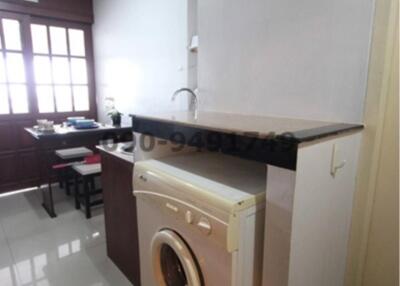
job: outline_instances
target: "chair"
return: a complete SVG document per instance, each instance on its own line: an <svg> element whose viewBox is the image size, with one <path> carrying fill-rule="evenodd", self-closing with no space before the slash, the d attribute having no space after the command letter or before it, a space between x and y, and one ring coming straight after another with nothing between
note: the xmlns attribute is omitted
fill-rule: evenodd
<svg viewBox="0 0 400 286"><path fill-rule="evenodd" d="M89 219L91 218L91 207L99 205L104 203L102 199L92 201L91 198L92 197L99 194L102 194L102 189L96 189L95 182L95 178L101 176L101 163L91 163L87 164L75 165L71 167L75 173L75 205L76 209L80 209L82 204L85 209L86 218ZM80 178L83 183L83 193L80 192L79 184ZM96 159L93 160L96 161Z"/></svg>

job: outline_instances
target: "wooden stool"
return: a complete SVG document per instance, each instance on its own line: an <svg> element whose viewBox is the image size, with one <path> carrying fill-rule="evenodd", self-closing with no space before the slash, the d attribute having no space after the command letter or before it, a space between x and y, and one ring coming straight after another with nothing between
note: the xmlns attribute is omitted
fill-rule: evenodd
<svg viewBox="0 0 400 286"><path fill-rule="evenodd" d="M75 203L76 209L80 209L83 204L85 208L86 219L91 219L91 208L98 205L103 204L103 199L91 201L91 197L95 195L102 194L102 190L95 187L95 178L101 176L101 166L100 162L95 164L89 164L75 165L71 168L75 171ZM82 178L83 186L83 194L80 193L79 186L79 179Z"/></svg>
<svg viewBox="0 0 400 286"><path fill-rule="evenodd" d="M56 156L60 159L58 163L68 163L83 160L85 157L93 155L93 151L85 147L78 147L76 148L72 148L56 150L55 152ZM64 168L58 173L59 179L59 184L62 189L65 185L66 194L70 196L70 186L72 183L70 182L71 176L70 169L68 168Z"/></svg>
<svg viewBox="0 0 400 286"><path fill-rule="evenodd" d="M55 212L53 196L52 181L52 172L56 172L58 174L65 171L65 170L70 168L71 164L75 164L73 163L63 163L65 164L60 164L51 166L51 171L52 171L48 176L48 195L46 196L45 188L44 190L42 187L42 191L43 201L42 205L44 208L48 213L51 218L53 218L57 217L56 213ZM80 162L75 162L76 164Z"/></svg>

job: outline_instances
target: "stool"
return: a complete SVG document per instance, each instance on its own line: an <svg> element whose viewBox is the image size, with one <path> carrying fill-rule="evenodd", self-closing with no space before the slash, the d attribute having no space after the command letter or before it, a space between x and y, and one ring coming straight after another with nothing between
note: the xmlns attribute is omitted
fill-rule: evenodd
<svg viewBox="0 0 400 286"><path fill-rule="evenodd" d="M85 157L93 155L93 151L85 147L79 147L75 148L72 148L56 150L55 152L56 156L60 159L61 163L68 163L74 161L79 161L79 159L83 159ZM69 181L70 177L68 173L68 169L62 169L63 174L58 174L59 176L59 182L61 189L65 183L65 187L67 195L70 195L70 188L69 190L70 185Z"/></svg>
<svg viewBox="0 0 400 286"><path fill-rule="evenodd" d="M76 148L72 148L56 150L55 153L57 156L63 160L68 160L80 158L84 158L84 157L93 155L93 151L85 147L78 147Z"/></svg>
<svg viewBox="0 0 400 286"><path fill-rule="evenodd" d="M96 190L94 178L101 176L101 163L97 163L95 164L89 164L75 165L71 168L75 171L75 205L76 209L80 209L83 204L85 208L86 219L91 219L91 208L98 205L103 204L103 199L91 201L91 196L102 194L102 189ZM83 194L80 193L79 186L79 179L82 178L83 186Z"/></svg>
<svg viewBox="0 0 400 286"><path fill-rule="evenodd" d="M53 196L52 181L52 175L51 172L48 176L48 198L46 195L45 189L42 188L42 191L43 201L42 205L44 208L48 213L51 218L53 218L57 217L56 213L55 212ZM51 166L51 170L58 173L70 167L72 163L63 163L65 164L60 164ZM78 163L80 162L75 162Z"/></svg>

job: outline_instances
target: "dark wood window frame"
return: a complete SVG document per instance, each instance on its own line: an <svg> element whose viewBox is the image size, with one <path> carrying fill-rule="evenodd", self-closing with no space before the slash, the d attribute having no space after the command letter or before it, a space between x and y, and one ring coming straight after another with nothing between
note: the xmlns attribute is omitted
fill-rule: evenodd
<svg viewBox="0 0 400 286"><path fill-rule="evenodd" d="M34 120L43 118L56 121L58 124L70 116L83 116L90 118L97 119L97 111L95 89L95 84L94 61L91 25L82 23L71 22L62 20L56 20L21 14L0 11L0 18L5 18L19 20L21 27L21 38L23 49L22 49L25 65L27 90L28 94L29 113L21 114L0 114L0 120L30 119ZM59 112L49 113L39 113L38 102L36 94L36 85L34 75L34 70L33 61L34 57L31 34L31 24L36 24L50 26L83 30L85 35L85 56L87 65L87 69L89 96L89 111L83 111ZM3 48L5 48L2 27L0 22L0 32L2 40ZM70 58L70 55L64 57Z"/></svg>

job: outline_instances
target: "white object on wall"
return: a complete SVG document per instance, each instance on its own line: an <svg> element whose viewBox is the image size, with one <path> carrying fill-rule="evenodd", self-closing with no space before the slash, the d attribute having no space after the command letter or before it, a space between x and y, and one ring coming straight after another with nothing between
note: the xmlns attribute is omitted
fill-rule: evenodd
<svg viewBox="0 0 400 286"><path fill-rule="evenodd" d="M199 37L200 36L196 35L192 37L191 43L189 49L192 52L198 52L199 44Z"/></svg>
<svg viewBox="0 0 400 286"><path fill-rule="evenodd" d="M336 144L334 144L332 148L331 168L331 174L334 178L335 177L338 170L344 168L346 164L347 161L345 159L341 160L340 161L339 155L340 157L340 153Z"/></svg>

